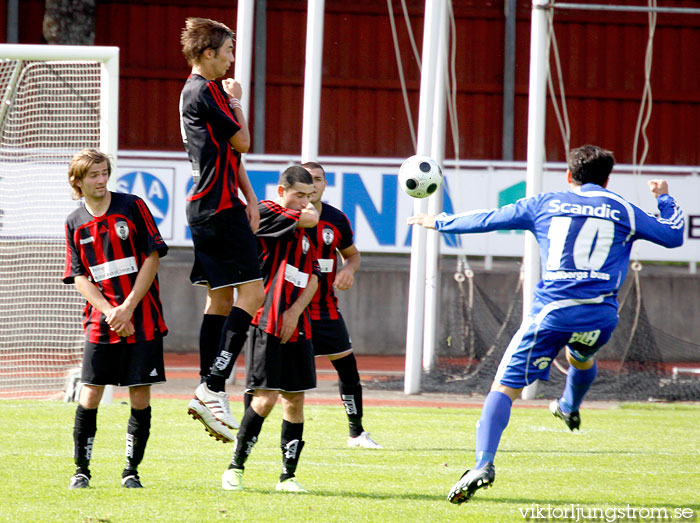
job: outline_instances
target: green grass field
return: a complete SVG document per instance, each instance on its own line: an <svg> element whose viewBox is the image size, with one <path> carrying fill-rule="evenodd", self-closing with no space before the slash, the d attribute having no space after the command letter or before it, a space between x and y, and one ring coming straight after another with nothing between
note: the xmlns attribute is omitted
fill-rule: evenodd
<svg viewBox="0 0 700 523"><path fill-rule="evenodd" d="M307 406L305 433L306 444L297 473L300 483L312 492L309 496L274 492L280 468L279 432L281 420L279 405L267 421L245 469L246 492L226 492L220 488L220 477L228 464L233 448L208 438L199 424L187 417L185 400L154 400L151 438L140 473L145 489L136 491L121 488L119 481L124 459L124 434L130 407L118 403L100 408L93 456L91 489L71 492L67 488L72 471L72 428L75 403L3 401L2 442L0 454L0 521L25 522L202 522L229 521L274 522L292 521L318 522L447 522L451 521L502 522L527 520L521 510L549 507L549 514L564 516L563 509L607 509L607 516L596 521L619 521L619 510L664 508L675 521L695 521L700 511L700 477L699 434L700 406L680 404L632 404L609 410L583 410L581 433L571 433L545 409L514 409L497 457L495 487L477 493L472 502L459 506L446 502L446 494L473 458L474 428L480 411L467 409L373 407L366 410L365 425L385 450L349 449L346 445L346 424L342 406ZM542 520L545 512L531 514L530 521Z"/></svg>

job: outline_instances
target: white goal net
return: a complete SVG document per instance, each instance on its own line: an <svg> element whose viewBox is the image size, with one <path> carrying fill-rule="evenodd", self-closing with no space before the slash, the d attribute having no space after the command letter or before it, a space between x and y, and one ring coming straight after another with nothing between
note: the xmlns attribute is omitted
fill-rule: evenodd
<svg viewBox="0 0 700 523"><path fill-rule="evenodd" d="M66 170L72 156L85 147L98 148L116 157L116 135L118 52L117 48L0 45L0 260L0 398L51 398L60 397L70 370L80 365L83 344L82 311L85 301L72 285L64 285L61 280L65 261L64 219L78 204L72 199Z"/></svg>

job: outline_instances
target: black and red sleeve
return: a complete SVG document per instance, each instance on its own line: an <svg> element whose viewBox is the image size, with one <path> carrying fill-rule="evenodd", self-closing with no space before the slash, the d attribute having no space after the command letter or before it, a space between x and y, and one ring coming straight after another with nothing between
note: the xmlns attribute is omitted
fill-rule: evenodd
<svg viewBox="0 0 700 523"><path fill-rule="evenodd" d="M256 235L261 238L280 238L294 233L298 223L301 212L286 208L270 200L261 200L258 204L260 219L260 225Z"/></svg>
<svg viewBox="0 0 700 523"><path fill-rule="evenodd" d="M64 270L62 280L65 284L70 284L74 283L74 277L87 274L87 271L81 262L81 258L75 243L73 230L67 222L65 225L66 245L66 252Z"/></svg>
<svg viewBox="0 0 700 523"><path fill-rule="evenodd" d="M139 232L137 241L139 250L147 257L154 251L158 251L160 258L164 257L168 251L168 247L164 241L159 231L152 215L145 202L139 198L135 198L132 205L135 207L132 217Z"/></svg>
<svg viewBox="0 0 700 523"><path fill-rule="evenodd" d="M207 109L208 116L207 121L212 127L214 134L231 138L242 128L241 124L237 121L233 112L228 103L228 96L219 82L213 81L209 81L204 89L202 89L202 97Z"/></svg>

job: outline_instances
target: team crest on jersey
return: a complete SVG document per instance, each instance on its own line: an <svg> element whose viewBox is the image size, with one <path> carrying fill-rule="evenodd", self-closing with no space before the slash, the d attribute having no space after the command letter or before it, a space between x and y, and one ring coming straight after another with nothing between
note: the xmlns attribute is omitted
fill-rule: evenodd
<svg viewBox="0 0 700 523"><path fill-rule="evenodd" d="M541 370L545 370L549 365L552 359L548 357L541 357L536 359L533 363L534 366Z"/></svg>
<svg viewBox="0 0 700 523"><path fill-rule="evenodd" d="M323 240L326 245L330 245L333 241L334 237L334 233L332 229L327 227L323 229L322 237L323 235Z"/></svg>
<svg viewBox="0 0 700 523"><path fill-rule="evenodd" d="M129 228L127 222L120 220L122 221L117 221L115 225L115 229L117 234L121 240L126 240L129 235Z"/></svg>
<svg viewBox="0 0 700 523"><path fill-rule="evenodd" d="M305 236L303 236L302 239L302 250L304 254L306 254L310 246L308 238Z"/></svg>

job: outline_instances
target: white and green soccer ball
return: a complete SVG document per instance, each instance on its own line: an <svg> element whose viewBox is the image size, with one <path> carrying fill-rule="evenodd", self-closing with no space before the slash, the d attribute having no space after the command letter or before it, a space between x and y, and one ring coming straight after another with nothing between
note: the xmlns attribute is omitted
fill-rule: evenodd
<svg viewBox="0 0 700 523"><path fill-rule="evenodd" d="M441 185L443 177L441 169L438 163L430 157L421 155L415 155L406 159L402 164L399 170L398 178L400 187L410 196L416 198L425 198L435 193Z"/></svg>

